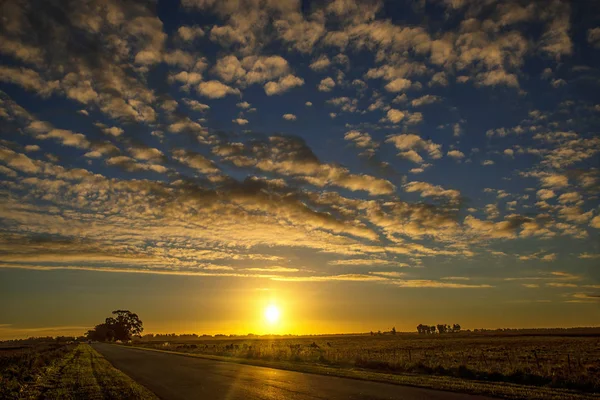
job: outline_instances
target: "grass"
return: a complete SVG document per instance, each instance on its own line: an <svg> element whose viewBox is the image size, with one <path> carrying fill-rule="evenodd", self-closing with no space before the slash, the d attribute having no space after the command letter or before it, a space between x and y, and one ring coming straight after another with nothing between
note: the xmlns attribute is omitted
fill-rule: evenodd
<svg viewBox="0 0 600 400"><path fill-rule="evenodd" d="M301 371L464 392L485 394L509 398L536 398L540 399L591 398L600 390L600 339L593 336L589 337L474 335L444 335L425 337L416 335L362 336L347 336L262 339L205 339L181 342L141 342L134 345L148 348L167 350L215 359Z"/></svg>
<svg viewBox="0 0 600 400"><path fill-rule="evenodd" d="M97 400L120 399L158 399L155 395L145 388L136 383L126 375L112 366L112 365L90 346L86 344L80 344L73 346L61 357L53 359L51 363L47 365L42 374L37 381L20 392L16 398L23 399L88 399Z"/></svg>
<svg viewBox="0 0 600 400"><path fill-rule="evenodd" d="M22 398L29 388L37 383L45 371L50 365L70 352L74 347L64 344L59 344L55 342L38 343L23 345L13 345L0 348L0 399L15 399Z"/></svg>

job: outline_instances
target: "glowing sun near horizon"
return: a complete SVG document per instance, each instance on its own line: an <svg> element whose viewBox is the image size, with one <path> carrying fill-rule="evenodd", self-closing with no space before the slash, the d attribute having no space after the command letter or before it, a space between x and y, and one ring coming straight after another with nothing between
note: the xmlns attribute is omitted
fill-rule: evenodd
<svg viewBox="0 0 600 400"><path fill-rule="evenodd" d="M279 308L275 305L271 304L265 308L264 314L266 319L269 324L275 324L279 321L280 317L280 312Z"/></svg>

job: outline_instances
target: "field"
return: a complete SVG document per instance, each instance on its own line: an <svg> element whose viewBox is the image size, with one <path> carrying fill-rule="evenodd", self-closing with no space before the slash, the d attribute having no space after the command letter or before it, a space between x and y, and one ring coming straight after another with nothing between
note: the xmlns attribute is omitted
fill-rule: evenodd
<svg viewBox="0 0 600 400"><path fill-rule="evenodd" d="M65 344L58 344L54 342L37 342L39 343L21 344L0 347L0 398L5 399L14 399L19 398L38 382L46 369L54 362L69 353L73 347Z"/></svg>
<svg viewBox="0 0 600 400"><path fill-rule="evenodd" d="M541 387L567 389L591 393L600 392L600 336L518 335L473 335L457 334L420 336L416 335L400 334L379 336L351 335L283 338L254 338L250 339L236 338L159 341L142 341L133 344L137 346L196 354L230 357L253 360L284 361L290 363L317 365L395 374L412 374L454 377L470 380L511 383Z"/></svg>
<svg viewBox="0 0 600 400"><path fill-rule="evenodd" d="M133 399L157 399L154 395L115 368L90 346L86 344L70 345L63 345L51 343L38 343L34 345L0 349L0 398L5 399Z"/></svg>
<svg viewBox="0 0 600 400"><path fill-rule="evenodd" d="M198 356L229 359L237 362L363 379L512 398L562 399L573 398L589 398L600 391L600 336L594 334L564 335L454 334L440 335L399 334L395 335L351 335L292 337L183 338L171 337L166 341L161 337L132 342L134 346L185 353ZM0 347L0 399L117 399L121 398L142 399L156 399L154 395L115 368L88 344L58 344L54 342L46 342Z"/></svg>

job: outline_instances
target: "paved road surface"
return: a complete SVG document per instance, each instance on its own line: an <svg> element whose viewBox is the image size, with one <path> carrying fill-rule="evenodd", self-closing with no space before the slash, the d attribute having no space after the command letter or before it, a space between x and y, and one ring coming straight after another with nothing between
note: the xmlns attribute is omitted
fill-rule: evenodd
<svg viewBox="0 0 600 400"><path fill-rule="evenodd" d="M224 400L313 400L317 399L338 400L394 399L413 400L433 399L464 400L487 400L492 398L364 381L296 372L189 357L106 344L93 344L94 348L116 367L152 391L161 398L167 400L189 399Z"/></svg>

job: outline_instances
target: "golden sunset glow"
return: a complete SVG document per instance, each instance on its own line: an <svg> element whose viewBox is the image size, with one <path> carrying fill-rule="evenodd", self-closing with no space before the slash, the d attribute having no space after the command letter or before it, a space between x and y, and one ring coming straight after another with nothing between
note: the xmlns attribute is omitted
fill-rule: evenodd
<svg viewBox="0 0 600 400"><path fill-rule="evenodd" d="M264 314L264 315L268 323L273 325L278 323L280 318L280 312L279 308L275 305L271 304L265 309Z"/></svg>

